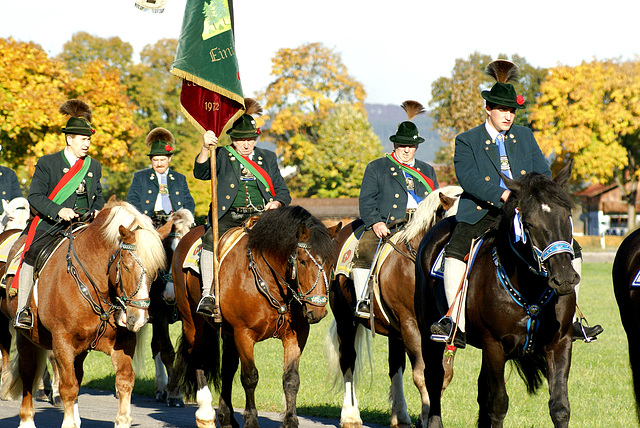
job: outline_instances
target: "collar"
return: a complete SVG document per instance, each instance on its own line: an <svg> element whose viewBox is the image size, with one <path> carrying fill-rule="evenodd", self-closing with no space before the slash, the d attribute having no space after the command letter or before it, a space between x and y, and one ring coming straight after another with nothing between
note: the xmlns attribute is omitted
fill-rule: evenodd
<svg viewBox="0 0 640 428"><path fill-rule="evenodd" d="M500 132L498 131L489 123L488 118L485 122L485 128L491 139L494 143L498 134L503 134L504 137L505 135L505 141L506 139L506 131L504 132Z"/></svg>
<svg viewBox="0 0 640 428"><path fill-rule="evenodd" d="M66 147L65 148L63 151L64 156L68 162L70 166L73 166L78 159L79 159L70 152L68 151Z"/></svg>

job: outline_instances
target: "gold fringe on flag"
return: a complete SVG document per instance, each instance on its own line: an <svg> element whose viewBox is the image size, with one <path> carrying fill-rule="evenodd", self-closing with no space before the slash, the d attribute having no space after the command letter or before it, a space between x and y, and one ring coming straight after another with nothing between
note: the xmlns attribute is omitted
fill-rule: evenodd
<svg viewBox="0 0 640 428"><path fill-rule="evenodd" d="M135 4L136 8L137 8L143 11L150 11L154 13L162 13L166 4L166 0L136 0Z"/></svg>

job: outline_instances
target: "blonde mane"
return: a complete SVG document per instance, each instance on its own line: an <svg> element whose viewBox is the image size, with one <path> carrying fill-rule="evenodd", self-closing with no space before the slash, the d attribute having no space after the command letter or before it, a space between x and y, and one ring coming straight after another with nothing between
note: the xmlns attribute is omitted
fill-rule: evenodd
<svg viewBox="0 0 640 428"><path fill-rule="evenodd" d="M164 268L166 262L164 249L159 235L147 218L140 213L133 205L123 201L114 201L105 205L103 211L109 210L105 221L102 227L102 233L108 245L112 247L114 251L118 248L121 242L120 238L119 227L121 225L130 230L134 231L136 243L136 248L135 253L141 261L146 271L153 277L159 269Z"/></svg>
<svg viewBox="0 0 640 428"><path fill-rule="evenodd" d="M191 228L194 223L194 216L189 210L182 208L175 212L170 215L169 220L174 220L173 227L173 231L181 237L185 235Z"/></svg>
<svg viewBox="0 0 640 428"><path fill-rule="evenodd" d="M457 212L458 200L463 191L461 187L457 186L448 186L434 190L426 198L421 201L412 219L402 231L398 233L398 242L409 241L421 234L423 234L436 223L437 219L436 215L437 211L441 204L439 196L441 193L456 200L453 206L445 213L445 217L453 216Z"/></svg>

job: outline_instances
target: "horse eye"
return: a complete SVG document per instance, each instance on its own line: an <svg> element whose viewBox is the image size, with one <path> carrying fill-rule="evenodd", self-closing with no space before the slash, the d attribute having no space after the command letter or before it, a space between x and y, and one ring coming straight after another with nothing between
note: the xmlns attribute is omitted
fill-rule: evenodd
<svg viewBox="0 0 640 428"><path fill-rule="evenodd" d="M303 267L304 266L306 265L306 261L301 259L300 258L300 263Z"/></svg>

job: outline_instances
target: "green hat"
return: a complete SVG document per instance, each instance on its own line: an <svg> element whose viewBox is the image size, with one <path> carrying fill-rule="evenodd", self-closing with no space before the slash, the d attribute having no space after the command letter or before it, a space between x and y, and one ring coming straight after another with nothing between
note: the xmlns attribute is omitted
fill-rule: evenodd
<svg viewBox="0 0 640 428"><path fill-rule="evenodd" d="M419 132L417 127L413 122L409 121L405 121L400 123L396 132L396 134L389 137L390 141L397 144L406 145L417 145L425 141L425 139L419 135Z"/></svg>
<svg viewBox="0 0 640 428"><path fill-rule="evenodd" d="M66 134L71 134L88 136L92 136L95 132L91 125L92 114L90 107L86 102L76 99L65 101L59 108L60 113L70 116L65 127L61 130Z"/></svg>
<svg viewBox="0 0 640 428"><path fill-rule="evenodd" d="M255 119L250 115L245 113L238 119L237 119L229 130L227 130L227 134L233 139L237 140L242 139L257 139L261 132L259 128L257 128Z"/></svg>
<svg viewBox="0 0 640 428"><path fill-rule="evenodd" d="M68 134L73 134L87 136L92 136L95 132L90 123L86 119L78 117L71 117L68 121L65 127L62 128L63 133Z"/></svg>
<svg viewBox="0 0 640 428"><path fill-rule="evenodd" d="M489 90L485 90L481 92L482 97L488 102L497 105L519 109L525 109L524 101L524 97L520 95L517 95L513 85L509 83L504 83L498 82Z"/></svg>
<svg viewBox="0 0 640 428"><path fill-rule="evenodd" d="M149 157L158 156L170 156L176 152L174 149L175 140L171 132L164 128L158 127L151 131L146 138L145 144L150 148Z"/></svg>

